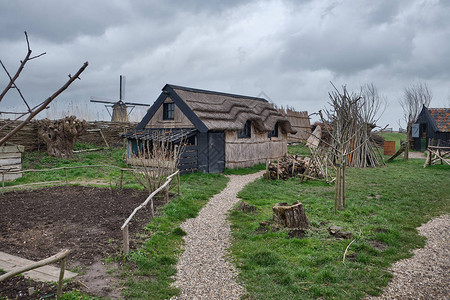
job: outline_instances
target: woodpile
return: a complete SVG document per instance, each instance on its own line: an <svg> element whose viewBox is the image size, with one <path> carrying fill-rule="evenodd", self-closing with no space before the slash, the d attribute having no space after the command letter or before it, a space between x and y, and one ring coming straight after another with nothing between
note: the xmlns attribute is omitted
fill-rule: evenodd
<svg viewBox="0 0 450 300"><path fill-rule="evenodd" d="M329 172L329 168L326 163L326 154L316 152L315 150L311 157L302 157L295 155L289 155L278 160L279 161L269 162L267 165L265 177L274 180L280 179L285 180L292 177L299 177L301 182L306 179L311 179L324 180L330 184L334 180Z"/></svg>
<svg viewBox="0 0 450 300"><path fill-rule="evenodd" d="M270 179L274 180L279 179L286 180L291 177L296 177L301 174L303 174L308 166L310 158L306 157L302 157L289 155L275 162L269 162L267 168L267 173Z"/></svg>

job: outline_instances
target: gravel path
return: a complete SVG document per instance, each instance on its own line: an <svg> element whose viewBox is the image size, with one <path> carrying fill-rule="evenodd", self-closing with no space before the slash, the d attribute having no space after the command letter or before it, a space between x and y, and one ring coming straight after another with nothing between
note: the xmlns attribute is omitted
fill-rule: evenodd
<svg viewBox="0 0 450 300"><path fill-rule="evenodd" d="M445 215L434 219L423 225L418 228L419 233L427 238L427 242L424 248L413 250L414 256L394 263L390 269L393 273L394 277L380 297L367 297L371 300L376 299L450 299L450 215Z"/></svg>
<svg viewBox="0 0 450 300"><path fill-rule="evenodd" d="M181 291L181 295L171 299L239 299L245 290L235 282L236 275L236 271L233 265L229 263L225 257L227 248L229 247L230 229L228 222L226 220L226 214L239 200L236 195L245 185L262 176L263 171L257 173L248 175L240 176L235 175L229 176L230 180L226 188L220 193L211 198L196 218L190 219L183 223L180 227L188 233L185 237L185 250L180 259L177 265L177 272L175 284Z"/></svg>

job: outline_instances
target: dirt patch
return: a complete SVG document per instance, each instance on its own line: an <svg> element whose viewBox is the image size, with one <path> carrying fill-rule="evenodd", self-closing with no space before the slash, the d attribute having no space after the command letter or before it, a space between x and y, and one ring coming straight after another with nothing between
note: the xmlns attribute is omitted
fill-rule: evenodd
<svg viewBox="0 0 450 300"><path fill-rule="evenodd" d="M144 201L149 193L130 189L120 191L102 188L75 186L59 186L25 191L13 191L0 196L0 251L37 261L55 254L66 247L73 251L68 259L68 269L74 269L87 275L94 270L98 276L86 276L74 279L80 281L86 292L93 295L115 297L114 289L118 288L113 276L108 274L106 269L98 267L103 258L116 255L120 249L122 233L120 227L135 207ZM149 222L151 213L148 207L143 209L134 217L129 229L131 236L138 233L142 233L142 228ZM130 243L131 249L135 248L135 239L131 238ZM161 202L156 201L154 206L161 206ZM2 286L6 283L2 282L0 288L3 292ZM104 283L98 282L103 277ZM89 282L95 278L96 283ZM97 290L94 286L101 286Z"/></svg>
<svg viewBox="0 0 450 300"><path fill-rule="evenodd" d="M372 247L380 251L383 251L387 249L388 248L390 248L388 247L390 246L385 243L380 241L374 240L370 240L369 243Z"/></svg>

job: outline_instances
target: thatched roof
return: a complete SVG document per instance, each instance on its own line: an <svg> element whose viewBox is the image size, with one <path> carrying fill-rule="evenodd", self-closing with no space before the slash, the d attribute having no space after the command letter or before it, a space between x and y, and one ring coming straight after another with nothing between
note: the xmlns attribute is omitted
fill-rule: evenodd
<svg viewBox="0 0 450 300"><path fill-rule="evenodd" d="M180 99L185 102L188 106L209 130L242 130L247 120L251 120L256 128L261 131L272 131L278 121L280 129L287 133L295 133L296 131L292 129L290 122L270 103L266 99L253 97L216 92L196 89L171 85L166 85L162 90L173 90Z"/></svg>

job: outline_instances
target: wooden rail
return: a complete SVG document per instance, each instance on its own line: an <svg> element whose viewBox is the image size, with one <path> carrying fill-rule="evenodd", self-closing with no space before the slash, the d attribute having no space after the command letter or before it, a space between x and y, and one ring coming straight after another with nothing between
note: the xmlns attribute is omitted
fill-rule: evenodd
<svg viewBox="0 0 450 300"><path fill-rule="evenodd" d="M62 295L62 287L65 269L66 257L70 254L71 250L65 249L55 255L29 265L21 267L16 268L0 276L0 282L6 279L19 274L53 263L57 262L57 261L61 260L61 265L59 279L58 283L57 296L56 298L59 299Z"/></svg>
<svg viewBox="0 0 450 300"><path fill-rule="evenodd" d="M423 167L425 168L428 165L436 164L439 160L442 165L445 161L446 164L450 165L450 147L438 146L428 146L427 149L427 158Z"/></svg>
<svg viewBox="0 0 450 300"><path fill-rule="evenodd" d="M166 182L150 194L142 204L135 208L128 218L125 221L121 227L121 229L123 232L123 250L124 254L128 254L129 252L129 232L128 227L129 223L133 217L137 212L139 210L145 207L152 198L169 185L172 180L174 176L177 176L178 182L178 194L180 194L180 177L179 170L177 170L177 171L167 177ZM153 205L151 208L153 214ZM166 192L168 195L168 188Z"/></svg>

